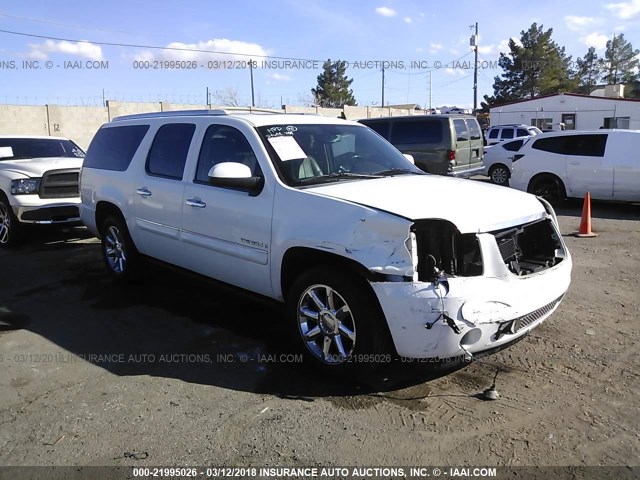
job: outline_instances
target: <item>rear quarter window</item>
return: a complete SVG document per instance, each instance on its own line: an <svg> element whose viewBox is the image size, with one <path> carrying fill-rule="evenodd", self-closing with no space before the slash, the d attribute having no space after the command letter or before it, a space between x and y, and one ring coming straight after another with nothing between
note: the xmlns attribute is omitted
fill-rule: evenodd
<svg viewBox="0 0 640 480"><path fill-rule="evenodd" d="M129 126L108 127L103 126L95 135L89 147L83 164L83 168L92 168L116 171L125 171L130 166L131 161L144 137L149 129L149 125L131 125Z"/></svg>
<svg viewBox="0 0 640 480"><path fill-rule="evenodd" d="M470 138L472 140L478 140L482 139L482 135L480 127L476 119L468 119L466 120Z"/></svg>
<svg viewBox="0 0 640 480"><path fill-rule="evenodd" d="M439 120L422 120L418 121L397 121L392 124L391 139L391 143L396 144L438 144L443 142L443 122Z"/></svg>
<svg viewBox="0 0 640 480"><path fill-rule="evenodd" d="M363 124L365 124L365 125L373 130L384 138L387 139L389 138L389 123L387 122L368 122Z"/></svg>
<svg viewBox="0 0 640 480"><path fill-rule="evenodd" d="M469 140L469 133L467 129L467 126L464 119L454 119L453 122L455 128L456 134L456 142L464 142Z"/></svg>

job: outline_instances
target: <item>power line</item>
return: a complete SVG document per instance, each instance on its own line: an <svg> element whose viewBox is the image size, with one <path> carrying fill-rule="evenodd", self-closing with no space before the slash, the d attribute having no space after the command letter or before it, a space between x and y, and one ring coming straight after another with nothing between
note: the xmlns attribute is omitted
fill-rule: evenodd
<svg viewBox="0 0 640 480"><path fill-rule="evenodd" d="M104 42L57 37L25 33L0 29L0 33L4 33L14 35L48 40L63 41L81 43L88 43L103 46L125 47L161 50L180 51L214 54L225 55L230 55L247 57L270 58L280 60L288 60L308 62L314 62L320 60L291 57L242 53L225 52L193 48L171 47L164 47L151 45L119 43L113 42Z"/></svg>
<svg viewBox="0 0 640 480"><path fill-rule="evenodd" d="M79 25L69 24L36 18L19 16L11 15L3 13L0 13L0 17L9 18L17 20L24 20L32 22L47 24L58 26L83 30L97 31L101 31L111 33L121 33L129 35L133 35L133 33L120 30L103 29L96 27L88 27Z"/></svg>

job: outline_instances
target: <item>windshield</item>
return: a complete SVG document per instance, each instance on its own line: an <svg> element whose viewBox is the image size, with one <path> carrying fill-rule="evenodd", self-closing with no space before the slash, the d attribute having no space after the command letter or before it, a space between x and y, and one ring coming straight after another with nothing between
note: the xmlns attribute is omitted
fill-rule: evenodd
<svg viewBox="0 0 640 480"><path fill-rule="evenodd" d="M368 127L344 124L285 124L260 127L258 129L278 171L282 180L290 186L304 186L335 181L375 178L392 175L415 174L423 173L408 160L394 147Z"/></svg>
<svg viewBox="0 0 640 480"><path fill-rule="evenodd" d="M43 138L0 138L0 161L9 160L49 157L63 157L84 158L85 154L83 150L70 140L53 139Z"/></svg>

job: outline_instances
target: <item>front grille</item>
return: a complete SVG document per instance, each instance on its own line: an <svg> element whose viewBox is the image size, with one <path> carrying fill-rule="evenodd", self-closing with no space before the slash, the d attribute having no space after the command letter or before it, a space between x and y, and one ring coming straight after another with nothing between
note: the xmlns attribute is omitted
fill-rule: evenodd
<svg viewBox="0 0 640 480"><path fill-rule="evenodd" d="M46 172L42 178L39 194L40 198L70 198L79 196L79 169L62 169L60 170L51 170Z"/></svg>
<svg viewBox="0 0 640 480"><path fill-rule="evenodd" d="M523 328L525 328L539 320L553 310L563 298L564 294L546 305L527 314L507 322L501 323L494 337L495 341L499 340L503 335L516 333Z"/></svg>
<svg viewBox="0 0 640 480"><path fill-rule="evenodd" d="M538 309L523 316L519 317L514 320L513 333L532 324L553 310L557 304L561 301L564 295L562 295L556 299L548 304Z"/></svg>

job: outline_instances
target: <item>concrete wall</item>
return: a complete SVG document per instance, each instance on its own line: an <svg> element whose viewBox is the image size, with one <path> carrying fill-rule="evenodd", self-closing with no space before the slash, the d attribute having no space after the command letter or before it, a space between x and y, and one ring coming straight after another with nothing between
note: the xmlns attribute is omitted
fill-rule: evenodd
<svg viewBox="0 0 640 480"><path fill-rule="evenodd" d="M46 107L40 106L1 105L0 105L0 135L4 134L27 135L49 135L47 112Z"/></svg>
<svg viewBox="0 0 640 480"><path fill-rule="evenodd" d="M0 105L0 135L47 135L68 137L85 149L89 146L91 139L100 126L117 116L149 112L184 110L225 109L233 110L234 107L183 104L176 104L165 102L150 102L144 103L107 101L107 107L90 107L47 105L40 106ZM394 109L386 107L354 107L346 106L342 109L332 108L292 106L284 106L284 112L317 114L330 117L342 117L352 120L363 118L403 115L425 114L424 112L408 109ZM277 112L282 110L271 110Z"/></svg>

